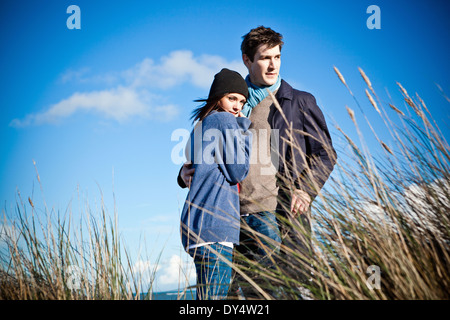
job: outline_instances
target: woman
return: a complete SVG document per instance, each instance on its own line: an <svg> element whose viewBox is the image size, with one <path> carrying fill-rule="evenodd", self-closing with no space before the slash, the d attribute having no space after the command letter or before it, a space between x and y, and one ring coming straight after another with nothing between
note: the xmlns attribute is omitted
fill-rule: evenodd
<svg viewBox="0 0 450 320"><path fill-rule="evenodd" d="M231 267L233 246L239 244L239 232L240 232L238 183L244 179L248 173L252 134L248 129L251 122L240 112L248 97L248 88L246 82L237 72L223 68L215 77L207 99L195 101L205 103L193 112L192 117L194 122L198 119L186 148L186 156L188 161L192 162L192 168L195 170L181 217L182 242L184 247L194 260L197 274L197 299L222 299L226 298L231 280L232 269Z"/></svg>

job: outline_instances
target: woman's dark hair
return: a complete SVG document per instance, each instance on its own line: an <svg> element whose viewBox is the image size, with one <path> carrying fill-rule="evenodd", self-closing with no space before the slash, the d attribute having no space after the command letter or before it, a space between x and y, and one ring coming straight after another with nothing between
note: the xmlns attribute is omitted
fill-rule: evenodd
<svg viewBox="0 0 450 320"><path fill-rule="evenodd" d="M257 48L261 45L268 45L269 48L272 48L278 45L280 46L280 52L284 42L282 41L283 37L280 33L276 32L270 28L267 28L263 26L260 26L249 31L250 32L243 36L243 40L241 44L241 51L253 62L254 58Z"/></svg>
<svg viewBox="0 0 450 320"><path fill-rule="evenodd" d="M227 94L224 94L224 95L210 99L198 99L193 101L196 102L202 102L204 103L192 111L191 118L191 119L194 123L197 119L198 120L202 121L211 111L218 109L218 105L219 101Z"/></svg>

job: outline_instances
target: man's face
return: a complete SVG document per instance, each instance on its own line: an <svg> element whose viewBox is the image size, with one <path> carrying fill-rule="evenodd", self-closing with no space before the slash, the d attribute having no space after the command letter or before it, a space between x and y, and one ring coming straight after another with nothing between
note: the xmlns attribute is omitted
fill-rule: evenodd
<svg viewBox="0 0 450 320"><path fill-rule="evenodd" d="M252 62L247 55L243 54L243 61L248 69L251 81L254 85L259 86L270 86L276 83L280 68L281 63L281 59L280 46L278 45L269 49L267 45L260 45L257 50L254 57L253 62Z"/></svg>

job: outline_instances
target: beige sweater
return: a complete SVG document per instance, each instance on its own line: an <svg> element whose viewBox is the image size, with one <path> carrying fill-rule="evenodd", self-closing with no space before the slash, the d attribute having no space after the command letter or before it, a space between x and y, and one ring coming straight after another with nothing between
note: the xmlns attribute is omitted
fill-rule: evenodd
<svg viewBox="0 0 450 320"><path fill-rule="evenodd" d="M239 196L240 200L240 215L264 211L275 211L277 204L277 198L278 188L276 185L276 177L277 169L271 161L271 128L269 120L273 112L275 107L269 95L255 107L253 109L249 118L252 123L249 128L253 133L253 141L249 172L247 177L240 183L241 189Z"/></svg>

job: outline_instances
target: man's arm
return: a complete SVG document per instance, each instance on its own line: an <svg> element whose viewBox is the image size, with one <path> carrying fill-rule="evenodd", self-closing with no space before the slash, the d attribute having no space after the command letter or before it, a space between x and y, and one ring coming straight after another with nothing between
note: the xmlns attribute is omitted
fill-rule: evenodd
<svg viewBox="0 0 450 320"><path fill-rule="evenodd" d="M295 187L291 195L291 211L295 214L301 214L307 211L309 206L329 177L333 169L336 162L337 156L332 144L331 136L327 127L325 119L322 112L316 102L314 96L310 95L306 100L306 104L304 110L305 114L304 122L304 126L306 146L306 160L308 165L306 169L295 182Z"/></svg>
<svg viewBox="0 0 450 320"><path fill-rule="evenodd" d="M323 113L317 105L314 96L310 95L307 100L305 111L304 126L306 146L306 160L308 165L306 170L301 174L298 180L299 186L314 199L329 177L336 163L337 155L333 147L331 137Z"/></svg>

